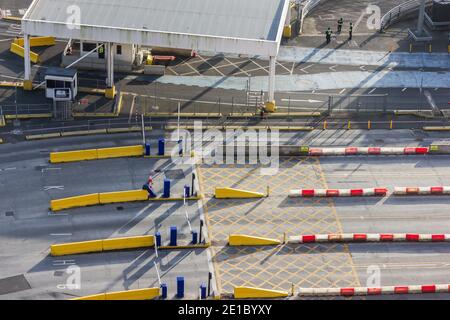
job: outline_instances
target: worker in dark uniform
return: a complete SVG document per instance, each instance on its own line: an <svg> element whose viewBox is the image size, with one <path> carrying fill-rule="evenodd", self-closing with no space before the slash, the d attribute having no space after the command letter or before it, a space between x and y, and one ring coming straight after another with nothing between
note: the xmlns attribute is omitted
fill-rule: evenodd
<svg viewBox="0 0 450 320"><path fill-rule="evenodd" d="M328 45L331 41L331 39L332 31L330 27L329 26L326 32L326 42Z"/></svg>
<svg viewBox="0 0 450 320"><path fill-rule="evenodd" d="M149 176L146 184L144 184L143 189L147 191L149 193L149 197L152 198L156 198L156 193L154 192L153 185L153 177L151 173L150 176Z"/></svg>
<svg viewBox="0 0 450 320"><path fill-rule="evenodd" d="M352 40L353 29L353 25L351 21L350 23L349 30L349 40Z"/></svg>
<svg viewBox="0 0 450 320"><path fill-rule="evenodd" d="M341 33L342 29L343 23L344 22L342 16L338 21L338 31L336 32Z"/></svg>

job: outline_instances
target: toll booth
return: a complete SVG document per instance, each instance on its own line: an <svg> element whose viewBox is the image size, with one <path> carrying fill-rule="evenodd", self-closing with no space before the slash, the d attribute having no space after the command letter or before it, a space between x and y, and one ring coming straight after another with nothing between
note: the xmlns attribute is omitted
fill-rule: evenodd
<svg viewBox="0 0 450 320"><path fill-rule="evenodd" d="M72 103L76 97L78 92L78 82L77 71L74 69L52 68L48 68L45 75L46 93L46 97L53 100L53 117L64 120L70 119L72 115Z"/></svg>
<svg viewBox="0 0 450 320"><path fill-rule="evenodd" d="M77 71L74 69L48 68L45 75L46 89L46 97L55 101L73 101L77 94L78 86Z"/></svg>

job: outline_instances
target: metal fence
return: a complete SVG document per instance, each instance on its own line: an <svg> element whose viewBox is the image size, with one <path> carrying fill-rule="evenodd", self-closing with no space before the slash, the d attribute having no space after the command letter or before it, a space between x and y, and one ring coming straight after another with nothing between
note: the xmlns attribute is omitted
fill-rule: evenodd
<svg viewBox="0 0 450 320"><path fill-rule="evenodd" d="M389 27L389 26L405 17L413 13L419 9L422 0L411 0L403 3L395 7L386 13L381 19L380 28L380 33ZM432 3L432 0L426 0L427 5Z"/></svg>
<svg viewBox="0 0 450 320"><path fill-rule="evenodd" d="M52 112L52 108L51 104L8 104L4 105L0 105L0 115L12 115L33 114L39 114L50 113Z"/></svg>

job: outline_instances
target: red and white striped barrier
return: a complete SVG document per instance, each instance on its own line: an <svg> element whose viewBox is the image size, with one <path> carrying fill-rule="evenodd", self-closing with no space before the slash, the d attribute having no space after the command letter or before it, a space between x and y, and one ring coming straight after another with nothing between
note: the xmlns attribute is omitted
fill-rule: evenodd
<svg viewBox="0 0 450 320"><path fill-rule="evenodd" d="M426 234L404 233L382 234L352 233L345 233L343 234L320 234L310 235L290 236L288 239L288 243L292 244L338 242L446 242L450 241L450 234Z"/></svg>
<svg viewBox="0 0 450 320"><path fill-rule="evenodd" d="M378 188L372 188L350 189L300 189L290 190L289 197L353 197L376 196L385 196L389 190L386 188L382 188L376 187Z"/></svg>
<svg viewBox="0 0 450 320"><path fill-rule="evenodd" d="M367 287L357 287L335 288L299 288L298 293L299 296L342 296L346 297L357 296L382 295L393 294L414 294L437 293L450 293L450 284L432 284L428 285L419 285L397 286Z"/></svg>
<svg viewBox="0 0 450 320"><path fill-rule="evenodd" d="M395 187L394 190L394 195L439 195L450 194L450 186L435 186L433 187Z"/></svg>
<svg viewBox="0 0 450 320"><path fill-rule="evenodd" d="M358 155L404 155L425 154L429 153L429 147L343 147L345 148L339 147L341 148L309 148L309 156L335 156Z"/></svg>

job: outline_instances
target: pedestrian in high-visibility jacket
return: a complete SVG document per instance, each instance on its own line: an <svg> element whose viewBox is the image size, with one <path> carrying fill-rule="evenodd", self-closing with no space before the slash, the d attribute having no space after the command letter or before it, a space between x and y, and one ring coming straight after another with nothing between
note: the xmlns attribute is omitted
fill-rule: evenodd
<svg viewBox="0 0 450 320"><path fill-rule="evenodd" d="M338 21L338 31L336 32L341 33L342 29L343 23L344 22L342 16Z"/></svg>
<svg viewBox="0 0 450 320"><path fill-rule="evenodd" d="M330 27L329 26L325 33L326 35L326 42L328 45L331 41L331 39L332 31Z"/></svg>

